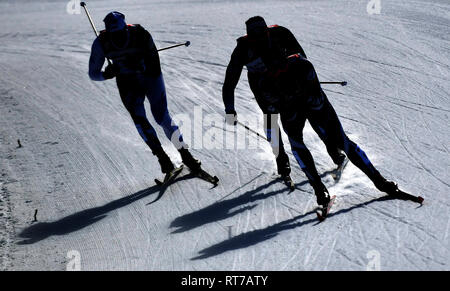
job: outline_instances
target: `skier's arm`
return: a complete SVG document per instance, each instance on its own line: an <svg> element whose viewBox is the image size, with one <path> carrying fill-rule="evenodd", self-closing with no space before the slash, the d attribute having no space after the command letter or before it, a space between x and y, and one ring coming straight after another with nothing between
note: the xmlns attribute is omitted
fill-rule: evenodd
<svg viewBox="0 0 450 291"><path fill-rule="evenodd" d="M305 53L303 49L291 31L284 27L283 31L284 35L285 45L287 52L288 55L299 53L302 57L307 58Z"/></svg>
<svg viewBox="0 0 450 291"><path fill-rule="evenodd" d="M91 80L98 81L102 81L106 79L104 78L101 70L105 61L105 56L99 40L95 39L92 46L91 53L89 61L89 76Z"/></svg>
<svg viewBox="0 0 450 291"><path fill-rule="evenodd" d="M238 46L232 53L231 59L227 67L225 79L222 90L222 95L226 113L231 113L235 112L234 99L235 99L234 92L240 77L243 68L243 64L240 60Z"/></svg>

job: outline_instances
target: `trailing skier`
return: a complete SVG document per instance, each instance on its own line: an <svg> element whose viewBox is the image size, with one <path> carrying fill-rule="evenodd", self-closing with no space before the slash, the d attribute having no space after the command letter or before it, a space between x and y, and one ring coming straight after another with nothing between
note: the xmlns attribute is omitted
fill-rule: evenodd
<svg viewBox="0 0 450 291"><path fill-rule="evenodd" d="M366 174L380 191L401 198L409 199L421 203L423 198L409 195L399 190L396 183L386 180L374 166L360 147L352 141L346 135L335 111L321 87L316 73L312 63L299 54L268 61L268 68L260 87L263 93L271 96L272 104L280 113L280 118L284 129L288 136L294 156L307 177L314 190L317 200L323 211L323 218L329 211L330 196L316 169L312 155L304 143L302 132L306 117L315 130L321 132L327 145L343 150L351 162Z"/></svg>

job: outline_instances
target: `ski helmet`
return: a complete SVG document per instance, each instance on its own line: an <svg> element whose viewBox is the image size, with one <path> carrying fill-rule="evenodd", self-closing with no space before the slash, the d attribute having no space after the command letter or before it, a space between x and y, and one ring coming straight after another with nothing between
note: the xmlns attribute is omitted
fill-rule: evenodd
<svg viewBox="0 0 450 291"><path fill-rule="evenodd" d="M259 16L255 16L250 18L245 22L246 26L247 34L250 38L258 38L265 34L268 29L267 25L263 17Z"/></svg>
<svg viewBox="0 0 450 291"><path fill-rule="evenodd" d="M113 32L121 30L125 28L126 27L125 16L125 15L119 12L115 11L113 11L106 15L104 19L105 27L106 31L111 32Z"/></svg>

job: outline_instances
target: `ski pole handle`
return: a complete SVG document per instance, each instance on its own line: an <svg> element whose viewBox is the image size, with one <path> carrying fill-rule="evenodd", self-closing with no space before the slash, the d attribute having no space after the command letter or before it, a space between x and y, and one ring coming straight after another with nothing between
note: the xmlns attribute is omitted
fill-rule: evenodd
<svg viewBox="0 0 450 291"><path fill-rule="evenodd" d="M159 49L157 50L160 51L161 51L177 47L182 46L186 46L186 47L190 45L190 41L186 41L185 43L182 43L166 47Z"/></svg>
<svg viewBox="0 0 450 291"><path fill-rule="evenodd" d="M320 82L320 84L340 84L341 86L345 86L347 85L347 81L343 81L339 82Z"/></svg>

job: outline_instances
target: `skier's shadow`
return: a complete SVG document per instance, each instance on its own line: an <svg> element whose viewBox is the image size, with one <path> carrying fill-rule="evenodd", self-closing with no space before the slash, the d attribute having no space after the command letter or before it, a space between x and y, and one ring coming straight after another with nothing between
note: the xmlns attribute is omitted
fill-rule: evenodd
<svg viewBox="0 0 450 291"><path fill-rule="evenodd" d="M171 228L178 228L171 233L179 233L191 230L209 223L227 219L228 218L256 207L256 204L251 204L254 202L265 199L278 194L289 191L288 187L282 187L282 189L265 193L259 193L274 184L281 183L279 178L269 182L232 199L224 200L215 203L202 209L196 211L176 218L170 225ZM296 184L296 188L304 185L308 183L307 181L303 181L303 182Z"/></svg>
<svg viewBox="0 0 450 291"><path fill-rule="evenodd" d="M247 205L256 201L265 199L284 192L293 193L287 188L282 188L282 189L266 193L256 194L276 183L282 183L282 179L278 178L245 193L235 198L226 200L222 200L204 208L194 212L176 218L170 225L171 228L178 228L171 233L179 233L191 230L209 223L227 219L228 218L243 212L254 208L257 204ZM303 186L310 183L306 180L295 184L295 188L299 189ZM322 178L333 172L332 170L324 172L320 175ZM252 181L261 176L262 175L258 175L249 182L242 186L243 187L247 185ZM237 191L241 187L224 196L226 197ZM237 210L231 211L236 208Z"/></svg>
<svg viewBox="0 0 450 291"><path fill-rule="evenodd" d="M167 184L158 186L159 188L158 192L158 196L152 201L146 204L146 205L150 205L156 202L161 199L167 190L169 186L173 184L182 180L186 180L193 177L192 173L187 175L181 176L176 177L174 180ZM191 175L192 177L189 176Z"/></svg>
<svg viewBox="0 0 450 291"><path fill-rule="evenodd" d="M161 188L156 185L128 196L124 197L101 206L85 210L75 213L53 222L40 222L32 225L22 231L18 236L24 240L18 242L19 245L32 244L54 235L63 235L77 231L97 222L106 217L109 212L119 209L159 191Z"/></svg>
<svg viewBox="0 0 450 291"><path fill-rule="evenodd" d="M297 228L312 223L319 224L314 210L298 216L267 227L265 228L241 234L199 251L199 255L190 260L199 260L222 254L226 252L244 248L260 243L273 238L283 231ZM373 199L353 206L345 209L342 209L334 213L330 213L327 219L341 214L346 213L358 208L364 207L372 203L380 201L392 200L394 198L387 196ZM315 214L310 218L303 221L298 221L309 216Z"/></svg>

